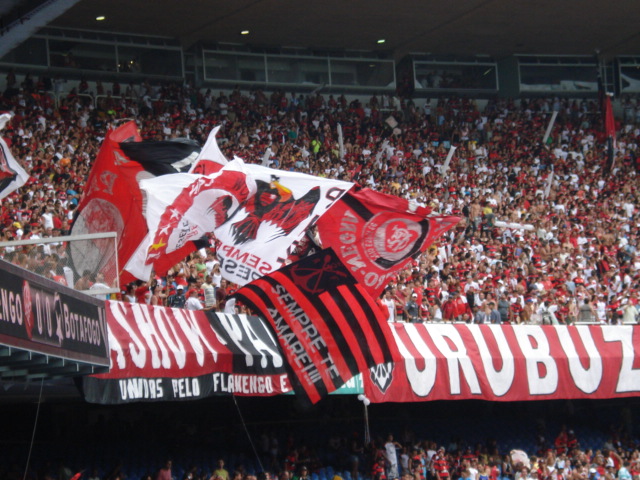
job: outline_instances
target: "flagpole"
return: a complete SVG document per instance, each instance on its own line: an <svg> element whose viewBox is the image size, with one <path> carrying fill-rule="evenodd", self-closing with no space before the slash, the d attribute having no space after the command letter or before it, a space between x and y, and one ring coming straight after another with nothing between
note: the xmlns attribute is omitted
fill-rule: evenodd
<svg viewBox="0 0 640 480"><path fill-rule="evenodd" d="M547 145L546 144L550 135L555 122L558 114L558 111L554 111L548 125L542 140L543 145Z"/></svg>
<svg viewBox="0 0 640 480"><path fill-rule="evenodd" d="M452 145L450 149L446 158L445 162L441 168L440 172L442 177L444 177L447 172L449 168L449 166L455 151L456 151L456 147Z"/></svg>
<svg viewBox="0 0 640 480"><path fill-rule="evenodd" d="M553 181L554 175L554 167L555 166L551 165L551 172L549 173L549 177L547 185L545 189L544 196L545 200L549 197Z"/></svg>
<svg viewBox="0 0 640 480"><path fill-rule="evenodd" d="M365 447L369 444L371 440L370 435L369 421L368 412L368 406L370 405L370 401L365 395L361 394L356 398L363 403L364 409L364 439Z"/></svg>
<svg viewBox="0 0 640 480"><path fill-rule="evenodd" d="M344 144L343 133L342 125L339 122L337 125L337 130L339 145L339 150L340 160L344 160L345 154Z"/></svg>

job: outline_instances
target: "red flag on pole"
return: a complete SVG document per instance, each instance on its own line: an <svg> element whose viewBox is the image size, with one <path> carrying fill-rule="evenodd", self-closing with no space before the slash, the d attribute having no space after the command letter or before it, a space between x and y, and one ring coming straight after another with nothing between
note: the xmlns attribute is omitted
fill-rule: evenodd
<svg viewBox="0 0 640 480"><path fill-rule="evenodd" d="M372 297L378 296L389 282L391 277L411 263L420 253L425 251L437 238L459 222L461 218L454 216L429 216L430 208L413 206L405 199L363 188L358 190L353 189L348 192L318 220L317 225L322 247L331 247L358 282L364 286Z"/></svg>

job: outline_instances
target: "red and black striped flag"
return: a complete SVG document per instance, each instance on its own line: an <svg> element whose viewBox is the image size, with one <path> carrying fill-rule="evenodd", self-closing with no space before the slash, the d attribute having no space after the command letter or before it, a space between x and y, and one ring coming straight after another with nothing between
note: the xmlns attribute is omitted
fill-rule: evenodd
<svg viewBox="0 0 640 480"><path fill-rule="evenodd" d="M257 313L261 313L273 328L287 359L290 380L297 396L314 404L331 392L337 389L356 374L376 365L392 361L391 345L395 344L384 314L373 298L360 286L331 249L325 249L250 283L236 293L236 297Z"/></svg>

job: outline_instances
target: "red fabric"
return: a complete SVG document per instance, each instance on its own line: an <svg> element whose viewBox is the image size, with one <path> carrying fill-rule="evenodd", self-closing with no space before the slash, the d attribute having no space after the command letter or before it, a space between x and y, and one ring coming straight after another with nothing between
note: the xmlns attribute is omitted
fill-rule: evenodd
<svg viewBox="0 0 640 480"><path fill-rule="evenodd" d="M605 115L605 133L607 137L615 138L616 134L615 121L612 108L611 99L610 95L606 95L604 103Z"/></svg>
<svg viewBox="0 0 640 480"><path fill-rule="evenodd" d="M118 263L120 268L120 283L125 284L134 280L133 276L123 269L148 232L146 221L142 209L142 197L137 178L138 174L144 170L142 164L130 160L120 148L119 143L126 141L141 141L136 124L130 121L114 130L108 131L89 176L84 196L81 200L78 209L86 229L83 233L94 233L114 230L117 234ZM192 243L188 242L184 247L163 257L162 261L155 264L158 273L163 274L195 249Z"/></svg>
<svg viewBox="0 0 640 480"><path fill-rule="evenodd" d="M363 375L364 393L373 402L405 402L464 399L480 399L488 401L513 401L559 399L600 399L636 396L640 388L640 377L637 362L627 360L637 358L640 348L640 325L629 325L627 329L608 325L570 326L433 324L432 325L391 323L396 345L404 358L378 375L373 369L370 375Z"/></svg>
<svg viewBox="0 0 640 480"><path fill-rule="evenodd" d="M407 200L374 191L366 188L350 190L323 215L319 219L317 223L318 230L323 246L332 248L362 286L366 288L371 296L377 297L396 273L409 265L415 255L425 251L435 239L457 224L461 218L453 216L442 216L426 217L430 212L430 208L420 207L411 209Z"/></svg>

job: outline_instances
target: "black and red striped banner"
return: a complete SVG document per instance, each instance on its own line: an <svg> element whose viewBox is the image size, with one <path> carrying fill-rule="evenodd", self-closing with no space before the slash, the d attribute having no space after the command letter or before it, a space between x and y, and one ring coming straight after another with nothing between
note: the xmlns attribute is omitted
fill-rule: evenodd
<svg viewBox="0 0 640 480"><path fill-rule="evenodd" d="M394 341L384 314L364 288L360 286L331 249L327 249L299 261L261 278L246 286L236 293L237 299L265 317L274 330L287 360L290 381L296 393L310 402L315 403L341 386L356 374L378 364L383 364L393 360L389 346Z"/></svg>

